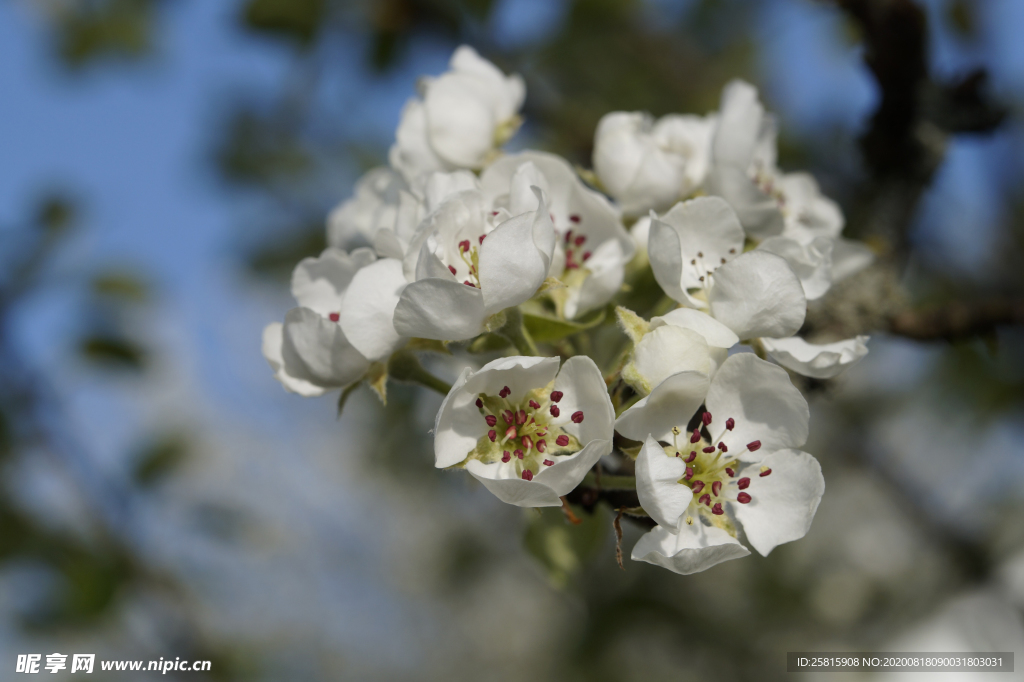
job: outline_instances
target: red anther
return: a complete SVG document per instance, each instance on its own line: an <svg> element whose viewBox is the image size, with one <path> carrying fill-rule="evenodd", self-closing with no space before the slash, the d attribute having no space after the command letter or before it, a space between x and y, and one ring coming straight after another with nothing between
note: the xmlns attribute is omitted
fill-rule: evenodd
<svg viewBox="0 0 1024 682"><path fill-rule="evenodd" d="M577 424L581 423L584 419L584 415L582 411L575 411L571 416L572 421Z"/></svg>
<svg viewBox="0 0 1024 682"><path fill-rule="evenodd" d="M501 461L506 463L510 461L511 457L511 455L509 451L504 451L503 454Z"/></svg>
<svg viewBox="0 0 1024 682"><path fill-rule="evenodd" d="M527 416L524 410L520 410L516 412L515 419L517 425L522 425L526 423Z"/></svg>
<svg viewBox="0 0 1024 682"><path fill-rule="evenodd" d="M706 426L712 424L712 416L710 412L705 411L702 415L702 423Z"/></svg>
<svg viewBox="0 0 1024 682"><path fill-rule="evenodd" d="M517 436L517 432L515 426L513 425L508 427L505 433L505 438L514 440Z"/></svg>
<svg viewBox="0 0 1024 682"><path fill-rule="evenodd" d="M712 453L715 451L715 447L711 446L707 446L702 449L702 452L707 453Z"/></svg>
<svg viewBox="0 0 1024 682"><path fill-rule="evenodd" d="M749 486L750 482L750 477L742 477L737 483L738 489L745 490Z"/></svg>
<svg viewBox="0 0 1024 682"><path fill-rule="evenodd" d="M703 504L710 506L711 499L710 495L706 493L699 498L698 503Z"/></svg>
<svg viewBox="0 0 1024 682"><path fill-rule="evenodd" d="M748 504L752 499L751 495L745 492L740 492L737 497L737 501L742 504Z"/></svg>
<svg viewBox="0 0 1024 682"><path fill-rule="evenodd" d="M583 245L582 244L586 242L586 236L582 235L578 235L580 236L575 237L573 241L574 245L578 247Z"/></svg>
<svg viewBox="0 0 1024 682"><path fill-rule="evenodd" d="M527 469L522 472L522 478L525 480L530 481L533 479L533 475L531 471Z"/></svg>
<svg viewBox="0 0 1024 682"><path fill-rule="evenodd" d="M458 243L458 246L461 252L466 252L470 250L471 244L469 240L463 240Z"/></svg>
<svg viewBox="0 0 1024 682"><path fill-rule="evenodd" d="M694 474L694 470L690 467L686 467L685 469L684 476L685 479L690 479Z"/></svg>
<svg viewBox="0 0 1024 682"><path fill-rule="evenodd" d="M728 448L726 444L724 442L720 442L718 446L720 450L724 453L728 453Z"/></svg>
<svg viewBox="0 0 1024 682"><path fill-rule="evenodd" d="M448 268L452 275L456 275L457 274L456 269L454 266L450 265L448 265Z"/></svg>
<svg viewBox="0 0 1024 682"><path fill-rule="evenodd" d="M728 418L726 421L726 429L732 431L735 425L735 420L732 418Z"/></svg>
<svg viewBox="0 0 1024 682"><path fill-rule="evenodd" d="M488 431L488 437L490 441L494 442L496 439L496 435L497 435L496 431L492 429Z"/></svg>
<svg viewBox="0 0 1024 682"><path fill-rule="evenodd" d="M566 447L569 443L569 439L567 435L561 435L556 438L556 444L561 447Z"/></svg>
<svg viewBox="0 0 1024 682"><path fill-rule="evenodd" d="M524 448L528 451L533 448L533 442L531 436L522 436L521 441Z"/></svg>
<svg viewBox="0 0 1024 682"><path fill-rule="evenodd" d="M771 474L772 470L770 468L763 471L758 475L761 477L765 477Z"/></svg>
<svg viewBox="0 0 1024 682"><path fill-rule="evenodd" d="M535 435L539 437L545 436L547 432L546 429L542 429L537 431ZM531 417L531 423L534 421Z"/></svg>
<svg viewBox="0 0 1024 682"><path fill-rule="evenodd" d="M565 236L565 242L568 244L571 240L572 231L571 229L566 231Z"/></svg>
<svg viewBox="0 0 1024 682"><path fill-rule="evenodd" d="M486 415L485 420L488 426L492 427L496 426L497 422L497 417L493 415Z"/></svg>
<svg viewBox="0 0 1024 682"><path fill-rule="evenodd" d="M576 269L580 266L574 262L571 262L567 260L565 268L570 270L572 269Z"/></svg>
<svg viewBox="0 0 1024 682"><path fill-rule="evenodd" d="M540 453L544 453L546 450L546 440L538 440L536 443L536 448Z"/></svg>
<svg viewBox="0 0 1024 682"><path fill-rule="evenodd" d="M483 245L482 244L485 239L487 235L485 234L481 234L478 239L479 244Z"/></svg>
<svg viewBox="0 0 1024 682"><path fill-rule="evenodd" d="M502 398L506 398L511 392L510 388L506 385L499 392L499 396Z"/></svg>
<svg viewBox="0 0 1024 682"><path fill-rule="evenodd" d="M560 410L558 406L556 405L551 405L549 409L549 411L552 417L556 417L557 418L560 414Z"/></svg>
<svg viewBox="0 0 1024 682"><path fill-rule="evenodd" d="M520 460L524 458L524 454L523 450L519 449L514 450L514 455Z"/></svg>
<svg viewBox="0 0 1024 682"><path fill-rule="evenodd" d="M569 220L574 223L578 224L581 220L580 216L576 214L573 214L569 216Z"/></svg>
<svg viewBox="0 0 1024 682"><path fill-rule="evenodd" d="M481 409L483 408L483 404L482 399L478 398L475 403L477 407Z"/></svg>
<svg viewBox="0 0 1024 682"><path fill-rule="evenodd" d="M495 210L491 212L492 217L493 216L497 216L499 213L500 212Z"/></svg>
<svg viewBox="0 0 1024 682"><path fill-rule="evenodd" d="M704 481L697 480L699 481L694 482L691 488L693 494L698 494L704 489L705 485Z"/></svg>
<svg viewBox="0 0 1024 682"><path fill-rule="evenodd" d="M719 497L722 486L722 481L715 481L712 485L712 492L714 496Z"/></svg>
<svg viewBox="0 0 1024 682"><path fill-rule="evenodd" d="M758 440L756 440L747 444L747 449L752 452L757 450L761 448L761 442Z"/></svg>
<svg viewBox="0 0 1024 682"><path fill-rule="evenodd" d="M725 468L726 473L731 477L735 477L735 472L732 468L726 467L728 468Z"/></svg>
<svg viewBox="0 0 1024 682"><path fill-rule="evenodd" d="M685 460L688 463L692 462L695 460L696 456L696 451L691 451L689 455Z"/></svg>
<svg viewBox="0 0 1024 682"><path fill-rule="evenodd" d="M528 404L533 409L538 409L540 408L540 404L536 402L537 401L531 399Z"/></svg>
<svg viewBox="0 0 1024 682"><path fill-rule="evenodd" d="M328 316L331 322L338 322L340 319L340 313L335 312L331 312Z"/></svg>
<svg viewBox="0 0 1024 682"><path fill-rule="evenodd" d="M545 466L553 466L554 464L554 462L552 460L546 459L542 461Z"/></svg>
<svg viewBox="0 0 1024 682"><path fill-rule="evenodd" d="M471 287L476 288L474 284L470 281L468 280L464 280L463 284Z"/></svg>
<svg viewBox="0 0 1024 682"><path fill-rule="evenodd" d="M501 413L506 424L512 424L514 420L514 413L510 410L506 410Z"/></svg>
<svg viewBox="0 0 1024 682"><path fill-rule="evenodd" d="M561 400L563 396L563 392L559 391L552 391L550 395L551 401L557 403Z"/></svg>
<svg viewBox="0 0 1024 682"><path fill-rule="evenodd" d="M701 437L700 436L699 429L694 429L693 433L691 434L690 441L691 443L695 443L699 442Z"/></svg>
<svg viewBox="0 0 1024 682"><path fill-rule="evenodd" d="M724 514L724 510L721 503L716 503L712 508L712 513L715 515L720 515Z"/></svg>
<svg viewBox="0 0 1024 682"><path fill-rule="evenodd" d="M588 251L583 253L582 257L582 261L586 262L591 256L591 252Z"/></svg>

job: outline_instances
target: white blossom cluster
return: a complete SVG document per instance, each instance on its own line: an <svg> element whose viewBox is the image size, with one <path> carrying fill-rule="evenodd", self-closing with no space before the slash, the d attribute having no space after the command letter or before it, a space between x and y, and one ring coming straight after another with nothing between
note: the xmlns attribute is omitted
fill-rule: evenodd
<svg viewBox="0 0 1024 682"><path fill-rule="evenodd" d="M750 84L736 81L725 87L719 111L706 116L672 115L656 120L643 113L613 112L599 121L591 171L579 171L559 156L535 150L506 154L500 148L517 131L526 88L520 76L507 76L468 47L459 47L444 74L421 81L418 95L405 104L387 166L369 171L328 218L328 249L297 264L291 281L297 306L263 332L263 353L286 390L312 397L367 382L382 395L387 377L424 382L415 350L513 353L464 370L441 403L434 428L435 466L465 470L505 503L526 507L557 506L595 469L633 476L640 507L624 510L657 523L634 547L631 557L687 574L749 553L741 539L763 555L807 533L824 489L820 466L800 448L808 436L809 407L786 370L819 379L832 378L867 354L865 336L818 346L799 337L809 300L820 298L834 282L868 265L872 255L862 244L842 238L843 214L807 173L783 173L775 164L775 124ZM625 337L619 359L604 371L572 340L613 308ZM632 277L648 269L664 294L664 313L647 320L614 303ZM613 449L614 433L634 443Z"/></svg>

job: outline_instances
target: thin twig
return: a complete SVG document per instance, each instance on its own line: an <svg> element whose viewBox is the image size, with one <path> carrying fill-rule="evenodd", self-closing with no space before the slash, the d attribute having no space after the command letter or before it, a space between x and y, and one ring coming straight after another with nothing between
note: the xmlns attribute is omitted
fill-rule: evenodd
<svg viewBox="0 0 1024 682"><path fill-rule="evenodd" d="M623 562L621 545L622 537L621 520L623 513L622 509L620 507L617 511L617 515L613 521L613 527L615 532L616 542L616 560L620 569L624 571L625 570Z"/></svg>

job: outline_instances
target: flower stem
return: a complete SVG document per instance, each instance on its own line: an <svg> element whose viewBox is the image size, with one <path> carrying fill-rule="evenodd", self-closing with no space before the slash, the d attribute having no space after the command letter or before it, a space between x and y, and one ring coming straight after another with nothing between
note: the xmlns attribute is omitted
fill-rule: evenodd
<svg viewBox="0 0 1024 682"><path fill-rule="evenodd" d="M443 395L447 395L451 390L452 386L430 373L424 368L415 354L408 350L404 349L394 352L388 361L387 369L389 377L398 381L417 384L431 389Z"/></svg>
<svg viewBox="0 0 1024 682"><path fill-rule="evenodd" d="M536 356L541 355L525 326L522 313L518 307L505 309L506 322L497 332L509 339L521 355Z"/></svg>

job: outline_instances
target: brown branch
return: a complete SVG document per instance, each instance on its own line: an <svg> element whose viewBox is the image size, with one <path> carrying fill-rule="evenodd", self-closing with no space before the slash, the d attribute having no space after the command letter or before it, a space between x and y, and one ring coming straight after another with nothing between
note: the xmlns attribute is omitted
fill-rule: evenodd
<svg viewBox="0 0 1024 682"><path fill-rule="evenodd" d="M623 515L623 510L620 508L613 522L613 527L615 532L616 542L616 558L619 568L624 571L623 557L621 545L622 539L621 519Z"/></svg>
<svg viewBox="0 0 1024 682"><path fill-rule="evenodd" d="M902 311L892 316L889 321L889 331L894 334L918 340L957 340L991 333L996 327L1004 325L1024 325L1024 300L994 300L982 302L953 302L924 311Z"/></svg>

